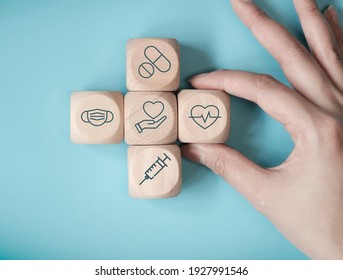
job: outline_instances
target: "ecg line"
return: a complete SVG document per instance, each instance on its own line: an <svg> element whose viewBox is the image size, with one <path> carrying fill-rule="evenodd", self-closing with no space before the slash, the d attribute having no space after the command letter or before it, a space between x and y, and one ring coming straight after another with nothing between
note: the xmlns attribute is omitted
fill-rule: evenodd
<svg viewBox="0 0 343 280"><path fill-rule="evenodd" d="M206 123L208 119L217 119L222 117L220 116L212 116L210 112L208 112L204 118L204 115L202 114L198 116L190 116L190 118L197 119L202 119L204 123Z"/></svg>
<svg viewBox="0 0 343 280"><path fill-rule="evenodd" d="M220 113L220 112L217 106L213 105L201 106L203 105L194 105L190 111L190 115L189 118L191 118L197 125L203 129L206 129L210 127L220 118L221 118Z"/></svg>

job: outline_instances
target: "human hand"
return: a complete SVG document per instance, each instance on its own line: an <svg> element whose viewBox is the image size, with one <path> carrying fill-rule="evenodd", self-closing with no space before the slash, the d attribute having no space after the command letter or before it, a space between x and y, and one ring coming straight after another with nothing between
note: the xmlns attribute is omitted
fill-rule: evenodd
<svg viewBox="0 0 343 280"><path fill-rule="evenodd" d="M293 138L295 147L288 159L279 166L265 169L255 164L236 151L222 144L189 144L182 147L183 154L186 158L205 165L224 178L244 196L280 230L290 241L311 258L322 259L343 259L343 32L334 9L331 5L323 17L314 0L293 0L301 22L311 53L282 26L270 18L252 2L247 0L231 0L233 7L236 12L257 38L279 62L293 89L286 86L269 76L240 71L222 70L196 76L190 82L196 88L224 90L233 95L255 102L275 119L283 124Z"/></svg>
<svg viewBox="0 0 343 280"><path fill-rule="evenodd" d="M143 120L135 124L135 126L138 132L141 133L146 129L157 129L167 118L167 116L164 116L157 120L152 119L148 120Z"/></svg>

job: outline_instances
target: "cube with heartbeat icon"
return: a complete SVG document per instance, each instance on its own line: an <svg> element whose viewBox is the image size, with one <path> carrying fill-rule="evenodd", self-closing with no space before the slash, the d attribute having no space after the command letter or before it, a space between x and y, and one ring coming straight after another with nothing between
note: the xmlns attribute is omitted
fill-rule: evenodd
<svg viewBox="0 0 343 280"><path fill-rule="evenodd" d="M214 90L182 90L178 95L178 137L181 142L188 143L223 143L228 139L230 124L230 99L228 94L222 91Z"/></svg>

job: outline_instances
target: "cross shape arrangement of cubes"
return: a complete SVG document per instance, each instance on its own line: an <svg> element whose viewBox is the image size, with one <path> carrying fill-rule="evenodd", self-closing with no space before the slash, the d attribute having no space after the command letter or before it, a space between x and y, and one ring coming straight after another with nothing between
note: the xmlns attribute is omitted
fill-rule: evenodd
<svg viewBox="0 0 343 280"><path fill-rule="evenodd" d="M176 96L175 92L179 89L180 81L180 47L177 40L166 38L138 38L129 40L127 44L127 67L126 72L128 93L124 95L120 92L114 91L81 91L72 93L70 103L70 136L73 143L80 144L114 144L119 143L124 139L130 146L128 150L128 158L129 194L136 198L164 198L177 196L181 192L182 179L181 156L180 147L174 143L179 139L182 143L223 143L228 139L230 122L230 102L229 95L224 92L215 90L181 90Z"/></svg>

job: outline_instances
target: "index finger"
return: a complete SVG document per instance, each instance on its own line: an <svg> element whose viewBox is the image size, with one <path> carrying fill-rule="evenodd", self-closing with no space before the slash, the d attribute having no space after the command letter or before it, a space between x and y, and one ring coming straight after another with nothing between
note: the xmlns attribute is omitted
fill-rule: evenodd
<svg viewBox="0 0 343 280"><path fill-rule="evenodd" d="M199 75L190 80L191 84L196 88L211 89L216 89L225 91L231 94L251 101L256 103L269 114L278 121L287 126L289 131L292 132L291 125L304 121L309 120L314 109L310 103L291 89L270 76L241 71L225 70L220 70L213 72Z"/></svg>

